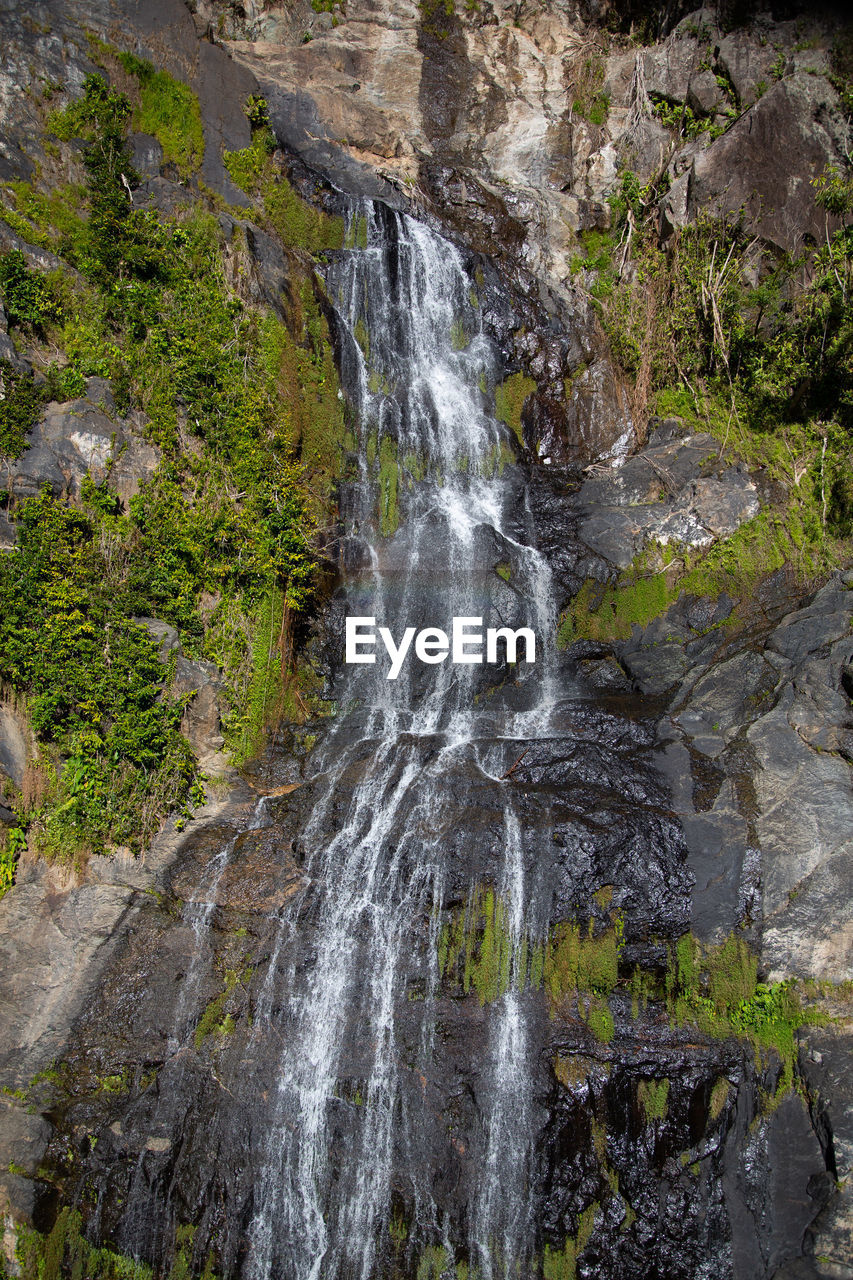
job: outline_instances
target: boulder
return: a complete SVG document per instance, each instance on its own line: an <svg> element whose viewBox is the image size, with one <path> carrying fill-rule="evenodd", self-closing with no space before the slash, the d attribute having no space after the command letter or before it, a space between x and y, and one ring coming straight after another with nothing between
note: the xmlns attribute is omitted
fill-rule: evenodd
<svg viewBox="0 0 853 1280"><path fill-rule="evenodd" d="M37 495L47 484L55 496L80 500L82 481L88 476L98 485L109 479L111 486L126 503L137 491L141 483L152 475L159 464L159 450L140 437L144 418L139 413L125 419L118 417L109 385L104 379L88 379L86 396L71 402L49 404L40 419L28 434L26 448L18 459L0 462L0 487L18 500Z"/></svg>
<svg viewBox="0 0 853 1280"><path fill-rule="evenodd" d="M685 225L701 213L705 216L743 216L757 235L786 252L798 253L807 237L818 243L825 235L825 214L817 204L811 182L829 165L842 163L841 143L843 127L836 93L825 78L799 74L773 85L728 131L694 157L689 170L676 181L660 205L664 230ZM784 151L779 149L779 139L785 139Z"/></svg>
<svg viewBox="0 0 853 1280"><path fill-rule="evenodd" d="M694 436L664 440L657 436L644 448L609 471L586 480L575 501L585 516L580 529L581 538L592 550L620 568L626 568L648 542L704 547L731 533L758 512L760 504L755 484L744 467L727 465L719 456L719 444L705 433Z"/></svg>

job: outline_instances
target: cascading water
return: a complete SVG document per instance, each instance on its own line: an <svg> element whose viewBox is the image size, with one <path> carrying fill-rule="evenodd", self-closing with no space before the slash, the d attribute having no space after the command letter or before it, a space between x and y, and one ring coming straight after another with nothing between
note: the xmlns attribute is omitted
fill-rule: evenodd
<svg viewBox="0 0 853 1280"><path fill-rule="evenodd" d="M349 242L327 267L327 291L337 311L342 384L357 441L342 488L341 586L330 606L326 632L344 642L344 617L372 618L399 642L406 628L451 628L452 618L481 618L482 629L531 627L538 641L535 663L425 663L409 652L395 680L380 643L374 665L340 665L332 692L339 709L306 756L269 752L260 773L284 782L245 830L198 861L184 854L166 880L171 904L185 903L180 923L158 904L148 907L80 1037L81 1055L108 1041L112 1057L95 1050L94 1073L125 1068L130 1040L136 1047L134 1084L121 1098L94 1087L68 1111L69 1132L96 1135L75 1183L91 1238L168 1271L172 1266L254 1280L488 1280L569 1276L594 1223L621 1280L639 1273L631 1215L642 1205L644 1241L658 1197L658 1149L637 1126L639 1085L655 1067L651 1045L667 1021L654 1012L640 1030L623 980L626 964L666 964L666 942L686 931L691 884L681 836L657 769L655 723L630 696L591 695L579 659L555 654L554 583L536 542L544 481L516 464L510 431L491 414L500 358L483 331L478 287L454 247L409 218L366 204L352 209ZM710 1256L714 1280L726 1275L717 1246L722 1210L712 1210L684 1267ZM687 1279L666 1261L659 1273Z"/></svg>
<svg viewBox="0 0 853 1280"><path fill-rule="evenodd" d="M354 708L329 735L315 764L328 775L303 839L305 888L283 915L253 1034L262 1037L264 1019L278 1023L282 1047L258 1200L249 1231L249 1273L254 1280L372 1275L379 1232L387 1228L399 1145L431 1122L424 1097L402 1088L397 1004L419 972L424 978L421 1025L411 1069L427 1073L435 1039L436 921L448 880L444 831L465 821L465 807L453 805L453 781L462 764L498 781L509 749L495 751L495 737L508 744L547 723L550 682L541 649L552 631L547 569L538 554L516 536L525 515L509 517L504 489L496 480L509 454L507 430L487 413L484 390L495 377L495 352L482 333L472 286L453 247L411 219L366 207L352 214L366 232L366 247L343 256L329 271L329 290L338 307L344 339L343 382L355 406L361 438L362 477L348 538L347 559L364 567L348 577L345 612L374 618L398 636L406 626L449 626L452 616L482 617L484 625L504 625L495 562L511 559L520 586L509 593L538 638L539 663L525 674L532 687L516 712L478 707L482 667L406 662L398 679L389 681L381 661L348 674L342 701ZM445 1240L430 1186L433 1169L414 1170L407 1198L452 1254L460 1243L483 1278L513 1275L528 1251L532 1124L524 980L512 958L508 988L489 1010L488 1059L481 1086L482 1148L471 1178L468 1241ZM508 807L495 854L496 885L505 904L514 954L520 950L528 923L519 821ZM360 1080L343 1101L340 1073L343 1046L354 1046L361 1059ZM331 840L324 837L358 760L371 753ZM340 1107L351 1109L345 1162L331 1158ZM307 966L293 940L311 928L317 948ZM379 457L380 537L375 527L375 488L366 472ZM395 533L396 507L405 498L404 526Z"/></svg>

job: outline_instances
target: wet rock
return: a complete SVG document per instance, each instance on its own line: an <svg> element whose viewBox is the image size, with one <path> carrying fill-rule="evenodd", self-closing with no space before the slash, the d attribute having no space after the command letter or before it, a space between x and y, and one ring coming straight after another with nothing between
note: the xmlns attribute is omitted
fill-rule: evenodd
<svg viewBox="0 0 853 1280"><path fill-rule="evenodd" d="M853 1225L853 1095L849 1065L853 1042L848 1026L809 1029L807 1042L800 1051L800 1065L809 1091L816 1131L822 1144L828 1173L835 1183L829 1200L812 1226L812 1256L820 1259L821 1275L848 1280L853 1273L850 1246Z"/></svg>

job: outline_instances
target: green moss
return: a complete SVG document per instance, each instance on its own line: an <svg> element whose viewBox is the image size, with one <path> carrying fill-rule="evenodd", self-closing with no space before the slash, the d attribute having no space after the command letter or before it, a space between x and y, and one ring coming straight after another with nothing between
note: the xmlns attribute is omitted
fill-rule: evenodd
<svg viewBox="0 0 853 1280"><path fill-rule="evenodd" d="M379 508L380 531L383 537L389 537L395 532L399 524L398 492L399 471L396 442L388 435L382 437L379 448L379 485L380 489Z"/></svg>
<svg viewBox="0 0 853 1280"><path fill-rule="evenodd" d="M194 1044L198 1050L210 1035L215 1033L222 1036L232 1033L235 1026L233 1015L225 1012L225 1006L231 994L242 979L237 970L230 969L225 971L223 990L207 1004L197 1025L194 1034ZM244 972L243 981L248 976Z"/></svg>
<svg viewBox="0 0 853 1280"><path fill-rule="evenodd" d="M151 64L127 53L118 53L118 58L127 72L137 78L139 85L139 102L133 114L133 126L137 131L155 136L162 147L165 160L175 165L181 177L187 178L200 169L204 153L204 138L200 107L196 96L189 87L162 70L157 71Z"/></svg>
<svg viewBox="0 0 853 1280"><path fill-rule="evenodd" d="M716 1121L722 1113L728 1101L731 1086L729 1082L725 1077L721 1076L715 1082L710 1095L709 1112L712 1121Z"/></svg>
<svg viewBox="0 0 853 1280"><path fill-rule="evenodd" d="M543 1280L575 1280L577 1273L577 1261L591 1238L594 1229L595 1215L599 1205L593 1203L579 1215L576 1237L566 1239L562 1249L557 1250L546 1244L543 1257Z"/></svg>
<svg viewBox="0 0 853 1280"><path fill-rule="evenodd" d="M516 437L520 446L524 445L521 417L523 406L529 395L536 390L536 380L518 371L497 386L495 392L495 409L496 417L507 425Z"/></svg>
<svg viewBox="0 0 853 1280"><path fill-rule="evenodd" d="M344 221L315 209L299 196L273 161L274 140L268 130L258 129L250 147L239 151L223 153L223 161L234 183L244 191L260 200L269 226L285 245L314 254L325 250L342 248L344 243Z"/></svg>
<svg viewBox="0 0 853 1280"><path fill-rule="evenodd" d="M465 905L454 910L439 933L438 946L439 972L447 984L459 986L464 994L474 989L481 1004L493 1001L506 992L513 981L519 989L534 988L542 983L542 948L533 944L527 936L517 939L512 936L506 902L489 886L475 886Z"/></svg>
<svg viewBox="0 0 853 1280"><path fill-rule="evenodd" d="M448 1259L447 1250L441 1246L429 1246L422 1252L417 1271L417 1280L441 1280L448 1266Z"/></svg>
<svg viewBox="0 0 853 1280"><path fill-rule="evenodd" d="M618 961L621 948L621 931L615 923L594 935L594 921L590 919L588 929L584 931L577 923L559 923L552 931L544 960L544 981L554 1010L578 992L591 993L606 997L616 986L618 979Z"/></svg>
<svg viewBox="0 0 853 1280"><path fill-rule="evenodd" d="M509 583L512 576L512 567L510 563L501 561L495 567L495 571L498 576L502 578L505 582Z"/></svg>
<svg viewBox="0 0 853 1280"><path fill-rule="evenodd" d="M667 1114L670 1083L668 1079L658 1080L641 1080L638 1085L638 1101L647 1123L664 1120Z"/></svg>
<svg viewBox="0 0 853 1280"><path fill-rule="evenodd" d="M153 1272L151 1266L105 1248L91 1246L83 1235L83 1221L80 1212L67 1207L60 1210L52 1230L46 1236L31 1228L19 1226L15 1254L21 1280L58 1280L62 1277L77 1280L83 1275L88 1280L152 1280Z"/></svg>
<svg viewBox="0 0 853 1280"><path fill-rule="evenodd" d="M591 998L587 1012L587 1022L596 1039L603 1044L608 1044L612 1040L615 1030L614 1020L606 1000Z"/></svg>
<svg viewBox="0 0 853 1280"><path fill-rule="evenodd" d="M464 322L462 318L457 318L452 322L451 329L451 344L454 351L461 351L467 349L471 340L465 328Z"/></svg>
<svg viewBox="0 0 853 1280"><path fill-rule="evenodd" d="M588 579L561 618L557 642L563 647L579 638L607 641L630 638L634 626L645 628L683 595L716 599L725 592L736 600L751 601L759 580L787 565L807 579L837 563L837 555L828 544L816 543L815 514L810 502L793 496L786 511L764 509L730 536L704 551L681 549L677 565L669 551L670 568L650 573L647 568L650 558L661 549L650 547L611 585L604 587Z"/></svg>

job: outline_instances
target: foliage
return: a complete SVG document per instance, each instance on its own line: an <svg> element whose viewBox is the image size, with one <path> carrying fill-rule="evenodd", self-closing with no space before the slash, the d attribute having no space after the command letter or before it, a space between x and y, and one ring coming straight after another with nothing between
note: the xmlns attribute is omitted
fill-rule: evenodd
<svg viewBox="0 0 853 1280"><path fill-rule="evenodd" d="M7 360L0 360L0 432L0 457L16 458L25 447L25 435L35 424L45 400L45 389L35 384L31 371L20 372Z"/></svg>
<svg viewBox="0 0 853 1280"><path fill-rule="evenodd" d="M100 74L90 74L84 79L83 96L51 116L49 124L60 139L82 138L85 142L84 163L87 174L90 211L80 251L75 264L96 283L107 289L129 272L144 276L157 275L158 255L145 236L149 216L132 208L132 190L140 180L133 165L126 134L131 114L131 104L127 96L110 88Z"/></svg>
<svg viewBox="0 0 853 1280"><path fill-rule="evenodd" d="M606 639L627 638L633 625L644 626L684 593L715 598L725 590L737 600L749 599L759 578L786 564L807 580L843 562L853 527L853 324L849 302L853 280L853 182L847 172L828 170L814 182L817 201L836 222L825 242L797 260L760 252L739 218L700 218L661 246L651 216L652 196L628 173L611 202L616 230L585 241L586 255L575 266L596 274L592 288L618 364L634 384L633 417L641 432L650 412L681 417L692 431L706 430L772 477L785 495L776 510L766 510L708 551L650 547L606 589L588 581L563 616L559 639L564 645L579 637Z"/></svg>
<svg viewBox="0 0 853 1280"><path fill-rule="evenodd" d="M524 445L521 417L523 408L528 396L536 390L536 380L520 372L511 375L495 388L495 416L511 429L516 437L520 446Z"/></svg>
<svg viewBox="0 0 853 1280"><path fill-rule="evenodd" d="M3 836L0 840L0 899L15 882L18 858L20 854L26 847L26 837L24 831L19 827L5 828Z"/></svg>
<svg viewBox="0 0 853 1280"><path fill-rule="evenodd" d="M726 127L718 125L709 117L696 115L687 103L675 103L663 97L651 95L654 115L667 127L673 130L682 138L691 140L707 132L712 139L720 135ZM731 107L725 112L730 120L736 118L737 112Z"/></svg>
<svg viewBox="0 0 853 1280"><path fill-rule="evenodd" d="M757 1051L773 1048L778 1054L783 1066L780 1093L789 1088L793 1080L796 1055L795 1032L807 1021L820 1021L820 1015L812 1011L806 1014L797 995L795 985L787 981L771 984L759 982L757 960L742 935L733 932L721 945L703 947L695 938L681 939L671 960L666 979L667 1000L671 1017L680 1025L694 1023L706 1034L717 1036L735 1036L751 1042ZM722 1109L725 1098L716 1104Z"/></svg>
<svg viewBox="0 0 853 1280"><path fill-rule="evenodd" d="M241 190L260 200L268 225L278 236L284 245L312 253L341 248L344 242L343 221L313 208L296 193L273 157L274 139L267 125L255 129L251 146L242 150L224 153L223 160L233 181Z"/></svg>
<svg viewBox="0 0 853 1280"><path fill-rule="evenodd" d="M293 629L315 600L317 560L313 539L319 518L327 518L342 465L343 414L322 295L311 264L294 261L286 314L280 317L244 303L236 290L243 273L244 242L234 238L228 274L221 229L213 216L199 209L172 218L133 208L129 190L135 182L126 139L131 103L97 76L89 76L80 97L50 119L59 137L83 139L86 195L60 201L19 183L12 194L18 207L81 274L64 270L50 279L59 307L49 335L69 364L49 370L44 385L4 363L0 448L18 453L45 400L80 395L88 375L109 378L121 410L143 409L150 438L162 452L162 464L124 510L110 489L87 485L83 511L69 512L46 495L13 512L23 531L13 565L25 582L11 586L12 558L0 562L5 678L28 697L42 749L37 792L27 803L37 847L57 854L146 841L163 813L192 794L193 759L179 731L182 707L168 696L155 645L132 617L155 615L177 626L185 653L214 660L224 675L226 739L239 758L258 748L263 724L288 708L303 717L320 706L313 693L302 695L293 672ZM130 59L127 68L172 104L190 91L165 90L157 72ZM304 220L329 224L305 206Z"/></svg>
<svg viewBox="0 0 853 1280"><path fill-rule="evenodd" d="M46 491L41 497L28 500L18 512L19 545L15 556L0 558L0 678L28 698L31 724L41 744L58 748L64 763L52 767L50 804L35 804L29 814L38 846L58 855L77 845L102 850L108 842L138 846L149 838L164 810L187 794L194 773L191 753L180 733L181 704L161 696L165 674L152 638L121 611L97 550L93 527L103 521L95 512L66 509Z"/></svg>
<svg viewBox="0 0 853 1280"><path fill-rule="evenodd" d="M88 1280L152 1280L152 1268L146 1264L104 1248L94 1247L84 1238L82 1216L78 1209L62 1208L51 1231L46 1236L31 1228L18 1227L16 1258L21 1280L58 1280L62 1277L75 1277L86 1276Z"/></svg>
<svg viewBox="0 0 853 1280"><path fill-rule="evenodd" d="M61 312L54 292L44 274L29 268L22 252L17 249L0 254L0 286L3 292L3 300L10 324L28 326L41 331L48 322L59 319Z"/></svg>
<svg viewBox="0 0 853 1280"><path fill-rule="evenodd" d="M174 164L182 178L186 179L200 167L204 152L204 141L200 107L195 94L185 85L162 70L156 71L152 64L129 53L118 53L118 59L128 73L134 75L139 83L139 103L133 113L133 126L135 130L155 136L162 146L164 159Z"/></svg>

